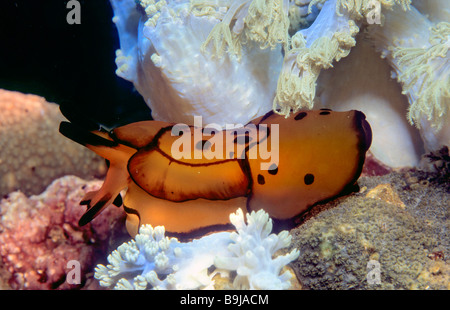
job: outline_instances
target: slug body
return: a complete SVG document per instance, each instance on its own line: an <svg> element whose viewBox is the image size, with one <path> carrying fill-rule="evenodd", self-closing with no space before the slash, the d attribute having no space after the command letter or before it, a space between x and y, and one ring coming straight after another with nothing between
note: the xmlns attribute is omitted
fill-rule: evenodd
<svg viewBox="0 0 450 310"><path fill-rule="evenodd" d="M81 203L89 207L80 220L80 226L88 223L105 207L112 203L121 206L120 191L127 189L123 203L127 216L127 230L134 236L141 224L164 225L167 232L180 235L202 234L207 231L223 229L229 225L229 214L242 207L250 211L264 209L276 221L290 221L318 202L329 199L345 192L354 185L361 172L366 152L371 144L372 134L364 114L358 111L338 112L325 109L317 111L301 111L288 118L270 112L242 127L222 130L213 126L199 127L156 121L142 121L116 128L111 131L85 131L68 122L61 123L60 132L69 138L84 145L109 161L109 168L103 185L98 191L87 193Z"/></svg>

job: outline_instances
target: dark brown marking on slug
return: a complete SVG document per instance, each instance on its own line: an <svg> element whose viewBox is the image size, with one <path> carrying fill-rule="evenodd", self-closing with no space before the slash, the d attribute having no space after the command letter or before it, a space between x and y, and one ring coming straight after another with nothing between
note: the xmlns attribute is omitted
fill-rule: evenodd
<svg viewBox="0 0 450 310"><path fill-rule="evenodd" d="M257 178L258 184L263 185L265 184L265 179L263 175L259 174L258 174Z"/></svg>
<svg viewBox="0 0 450 310"><path fill-rule="evenodd" d="M112 196L108 193L99 200L96 204L91 207L89 207L90 201L89 202L87 211L86 211L80 219L78 224L80 225L78 226L83 226L90 222L103 208L107 206L107 203L111 200Z"/></svg>
<svg viewBox="0 0 450 310"><path fill-rule="evenodd" d="M293 118L297 121L298 120L300 120L307 116L307 113L305 112L300 112Z"/></svg>

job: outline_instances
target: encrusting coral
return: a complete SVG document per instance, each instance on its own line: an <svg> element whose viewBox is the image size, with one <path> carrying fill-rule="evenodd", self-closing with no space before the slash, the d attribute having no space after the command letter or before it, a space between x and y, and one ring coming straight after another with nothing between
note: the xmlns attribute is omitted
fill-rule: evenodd
<svg viewBox="0 0 450 310"><path fill-rule="evenodd" d="M27 195L41 193L54 179L70 174L75 174L82 177L102 176L106 171L106 166L102 158L80 146L73 143L58 133L58 125L64 118L60 113L58 105L48 102L43 98L36 95L19 93L0 89L0 195L5 195L19 189Z"/></svg>
<svg viewBox="0 0 450 310"><path fill-rule="evenodd" d="M359 180L361 188L360 193L331 202L312 211L305 223L291 231L293 237L291 247L300 249L300 256L291 265L303 287L313 289L450 289L450 265L448 260L450 241L448 230L449 209L448 204L450 194L448 190L448 180L436 179L436 174L413 170L394 172L383 176L369 178L364 177ZM370 263L379 264L380 272L378 281L372 281Z"/></svg>
<svg viewBox="0 0 450 310"><path fill-rule="evenodd" d="M124 217L123 209L111 208L99 216L97 221L84 227L78 227L78 220L85 209L78 204L86 191L98 189L101 185L100 180L86 181L74 176L66 176L52 182L45 191L38 195L28 197L19 191L11 193L0 201L0 288L5 289L65 289L98 288L97 284L88 277L98 256L107 251L111 243L118 242L128 235L123 227ZM74 266L68 264L71 260L79 263L80 271L78 284L69 280L70 272Z"/></svg>
<svg viewBox="0 0 450 310"><path fill-rule="evenodd" d="M237 232L223 232L212 234L188 243L181 243L175 238L166 237L164 227L160 226L154 228L150 225L143 225L134 239L120 246L108 256L108 266L98 265L95 275L102 286L122 289L214 289L214 276L219 274L223 277L231 277L231 271L237 272L232 282L232 287L238 289L289 289L292 275L289 271L282 271L283 267L298 257L299 252L295 249L284 255L274 256L277 251L287 247L291 241L291 237L286 230L277 235L271 234L272 228L272 222L268 215L262 210L247 215L247 225L245 222L242 210L238 209L236 213L230 215L230 219Z"/></svg>

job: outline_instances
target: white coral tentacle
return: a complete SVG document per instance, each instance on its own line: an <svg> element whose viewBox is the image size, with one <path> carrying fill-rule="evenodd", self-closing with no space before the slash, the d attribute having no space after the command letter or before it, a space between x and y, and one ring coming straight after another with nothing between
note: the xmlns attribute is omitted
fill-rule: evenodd
<svg viewBox="0 0 450 310"><path fill-rule="evenodd" d="M338 61L349 54L351 49L356 43L354 38L359 31L357 23L350 17L351 13L343 14L338 14L335 8L337 7L337 0L328 0L324 5L313 25L306 29L300 30L292 37L291 42L292 47L286 54L280 76L278 82L276 95L273 102L273 109L286 116L302 108L312 109L316 93L316 82L322 69L331 68L334 61Z"/></svg>

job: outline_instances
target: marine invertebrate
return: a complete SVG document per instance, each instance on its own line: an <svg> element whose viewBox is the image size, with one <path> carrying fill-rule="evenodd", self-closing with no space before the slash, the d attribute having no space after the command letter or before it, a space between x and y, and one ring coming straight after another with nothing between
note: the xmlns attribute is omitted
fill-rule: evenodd
<svg viewBox="0 0 450 310"><path fill-rule="evenodd" d="M430 1L426 5L418 1L414 3L424 14L414 7L407 11L395 9L385 14L392 22L381 27L371 27L369 33L377 48L392 66L395 71L396 78L403 85L403 92L408 98L410 105L408 111L408 118L410 122L419 128L424 142L426 151L435 151L445 145L450 145L450 114L449 110L450 104L450 72L448 51L449 47L450 25L445 14L448 9L448 3L444 1Z"/></svg>
<svg viewBox="0 0 450 310"><path fill-rule="evenodd" d="M103 176L106 170L106 166L101 158L70 142L59 134L56 128L64 118L61 114L56 104L46 102L44 98L34 95L4 90L0 89L0 195L5 195L19 189L27 195L41 193L55 178L70 174L74 174L82 177Z"/></svg>
<svg viewBox="0 0 450 310"><path fill-rule="evenodd" d="M8 289L80 289L90 285L87 276L100 253L106 251L111 241L121 240L121 236L127 235L124 229L119 229L123 224L123 211L118 208L111 208L101 215L96 223L81 228L77 226L78 219L83 211L79 206L79 201L87 191L96 190L102 185L100 180L86 181L74 176L67 176L56 180L41 194L28 197L20 191L11 193L0 201L0 267L2 276L8 284ZM76 284L66 281L66 276L71 269L66 266L71 259L78 261L80 269L80 283Z"/></svg>
<svg viewBox="0 0 450 310"><path fill-rule="evenodd" d="M389 1L350 0L244 1L226 0L217 2L196 0L174 1L141 1L140 5L146 12L139 15L129 1L112 0L121 43L117 58L118 74L133 82L152 108L155 119L188 123L190 115L203 115L208 122L227 123L244 123L268 110L272 101L273 110L286 116L299 110L325 107L346 110L316 95L322 89L327 89L331 95L335 92L346 93L351 108L370 112L370 121L374 122L377 138L374 142L375 157L391 167L417 166L423 153L450 144L448 101L448 36L447 32L448 2L442 0L422 1L401 0ZM367 93L368 103L354 95L363 84L356 76L343 89L326 83L327 79L319 79L326 71L334 71L334 67L350 54L358 41L366 41L377 50L382 50L403 88L394 95L394 85L384 71L370 79L371 91L390 83L389 90L394 98L386 103L387 95ZM376 55L361 66L368 72L379 64ZM341 66L339 78L348 79L353 73ZM130 31L124 27L134 20L136 33L130 41ZM420 128L420 136L404 119L407 108L409 122ZM405 107L401 92L407 94L410 107ZM267 91L261 93L261 97L254 96L254 91L259 91L262 84ZM421 40L411 39L415 33L421 33ZM235 73L224 78L222 70ZM227 101L223 101L223 89L227 90ZM369 106L380 104L379 112ZM259 59L265 63L265 67L257 63ZM247 92L242 92L242 85L246 85ZM425 62L428 56L433 56L433 60ZM388 114L390 119L379 121ZM269 70L268 79L263 70ZM426 25L435 27L431 32ZM185 87L185 82L194 87ZM165 92L158 90L163 85ZM279 51L282 45L284 55ZM368 28L370 36L365 35ZM221 81L214 80L216 75ZM277 74L277 83L273 78Z"/></svg>
<svg viewBox="0 0 450 310"><path fill-rule="evenodd" d="M282 221L288 221L305 211L315 203L349 191L361 173L365 155L371 143L371 128L360 111L336 112L327 109L316 111L303 111L287 119L271 111L243 127L221 131L198 127L154 121L138 122L116 128L111 132L99 131L88 132L71 123L61 122L60 131L69 138L84 145L108 160L110 164L104 184L99 191L88 193L81 203L89 207L80 220L81 226L94 218L100 211L111 203L118 202L119 192L127 187L127 192L124 198L124 207L128 214L127 227L131 235L135 235L142 224L163 225L168 232L185 234L226 227L229 222L228 215L237 207L253 211L263 208L272 218Z"/></svg>
<svg viewBox="0 0 450 310"><path fill-rule="evenodd" d="M288 115L292 112L295 112L301 108L307 108L312 109L315 96L316 82L321 70L332 67L332 61L338 61L349 54L350 50L356 43L354 36L358 33L359 29L357 25L348 15L338 15L336 12L336 0L330 0L325 3L312 26L297 32L291 39L291 49L287 51L278 82L276 95L274 101L274 109L280 109L281 114Z"/></svg>
<svg viewBox="0 0 450 310"><path fill-rule="evenodd" d="M237 274L233 281L234 288L243 289L287 289L290 285L289 280L293 275L288 271L282 272L282 267L298 257L299 252L295 249L288 253L274 258L274 253L290 245L291 237L286 230L277 235L271 234L272 223L267 214L262 210L248 214L246 225L242 210L238 209L236 213L230 215L230 221L236 227L237 232L220 232L186 243L181 243L175 238L166 237L164 227L160 226L154 228L150 225L142 225L134 239L120 246L108 256L108 266L98 265L95 275L102 286L121 289L214 289L214 275L220 273L226 277L230 276L229 271L234 270ZM210 271L214 267L214 272Z"/></svg>
<svg viewBox="0 0 450 310"><path fill-rule="evenodd" d="M450 96L448 88L450 76L449 72L447 54L449 47L450 25L447 21L434 24L421 15L417 9L413 8L409 11L394 10L387 13L387 17L393 20L402 19L402 26L400 30L394 22L383 27L372 28L372 37L379 42L378 46L383 52L383 57L388 57L398 75L398 79L404 86L404 93L411 97L411 104L408 115L410 121L420 127L421 114L425 115L428 120L436 119L435 125L439 130L443 124L442 117L447 113L448 105L444 100L448 100ZM421 39L420 43L412 42L412 37ZM431 100L431 105L425 102ZM417 30L421 31L419 36Z"/></svg>
<svg viewBox="0 0 450 310"><path fill-rule="evenodd" d="M239 1L232 5L232 1L221 2L217 6L212 2L193 1L192 7L189 1L140 1L138 11L134 0L111 0L115 15L114 20L119 33L121 49L116 52L117 74L133 83L152 110L152 115L155 120L192 124L192 115L201 115L207 123L216 123L222 126L228 123L246 123L270 110L282 59L280 47L261 49L259 44L246 44L245 51L239 57L227 54L217 58L214 53L201 51L212 29L216 29L230 46L238 50L236 40L231 43L227 38L232 34L225 26L224 16L232 18L236 12L240 17L243 11L255 13L253 24L260 16L260 6L250 4L250 1ZM210 42L222 52L221 44L214 39ZM249 36L257 36L258 32L250 31L244 32ZM229 12L224 14L223 4L229 8ZM234 28L240 29L244 26L242 22ZM227 112L231 110L235 111L232 116ZM279 5L280 0L270 2ZM274 19L263 19L269 23ZM280 18L284 15L280 13L276 15ZM282 22L286 23L285 16Z"/></svg>
<svg viewBox="0 0 450 310"><path fill-rule="evenodd" d="M227 5L228 9L218 24L216 24L208 36L202 47L204 49L212 41L212 52L221 58L225 51L229 53L241 57L242 53L242 42L251 41L255 42L263 49L268 47L274 48L281 43L287 49L289 39L288 34L289 20L287 15L289 7L288 0L271 0L267 1L255 0L248 0L244 1L228 1ZM224 5L195 0L191 4L193 9L200 11L196 13L201 15L205 14L209 15L222 6Z"/></svg>
<svg viewBox="0 0 450 310"><path fill-rule="evenodd" d="M292 34L296 32L300 29L308 27L315 19L318 13L323 7L323 3L313 3L309 0L290 0L289 7L289 34Z"/></svg>
<svg viewBox="0 0 450 310"><path fill-rule="evenodd" d="M386 20L390 20L381 27L369 26L369 34L378 49L391 65L395 71L395 75L403 88L403 92L408 98L410 104L407 116L410 122L420 129L427 151L437 150L444 145L450 144L449 110L450 104L450 65L448 53L450 43L450 24L448 20L432 21L419 12L415 7L411 6L409 10L394 9L385 13ZM444 11L447 4L442 3Z"/></svg>

